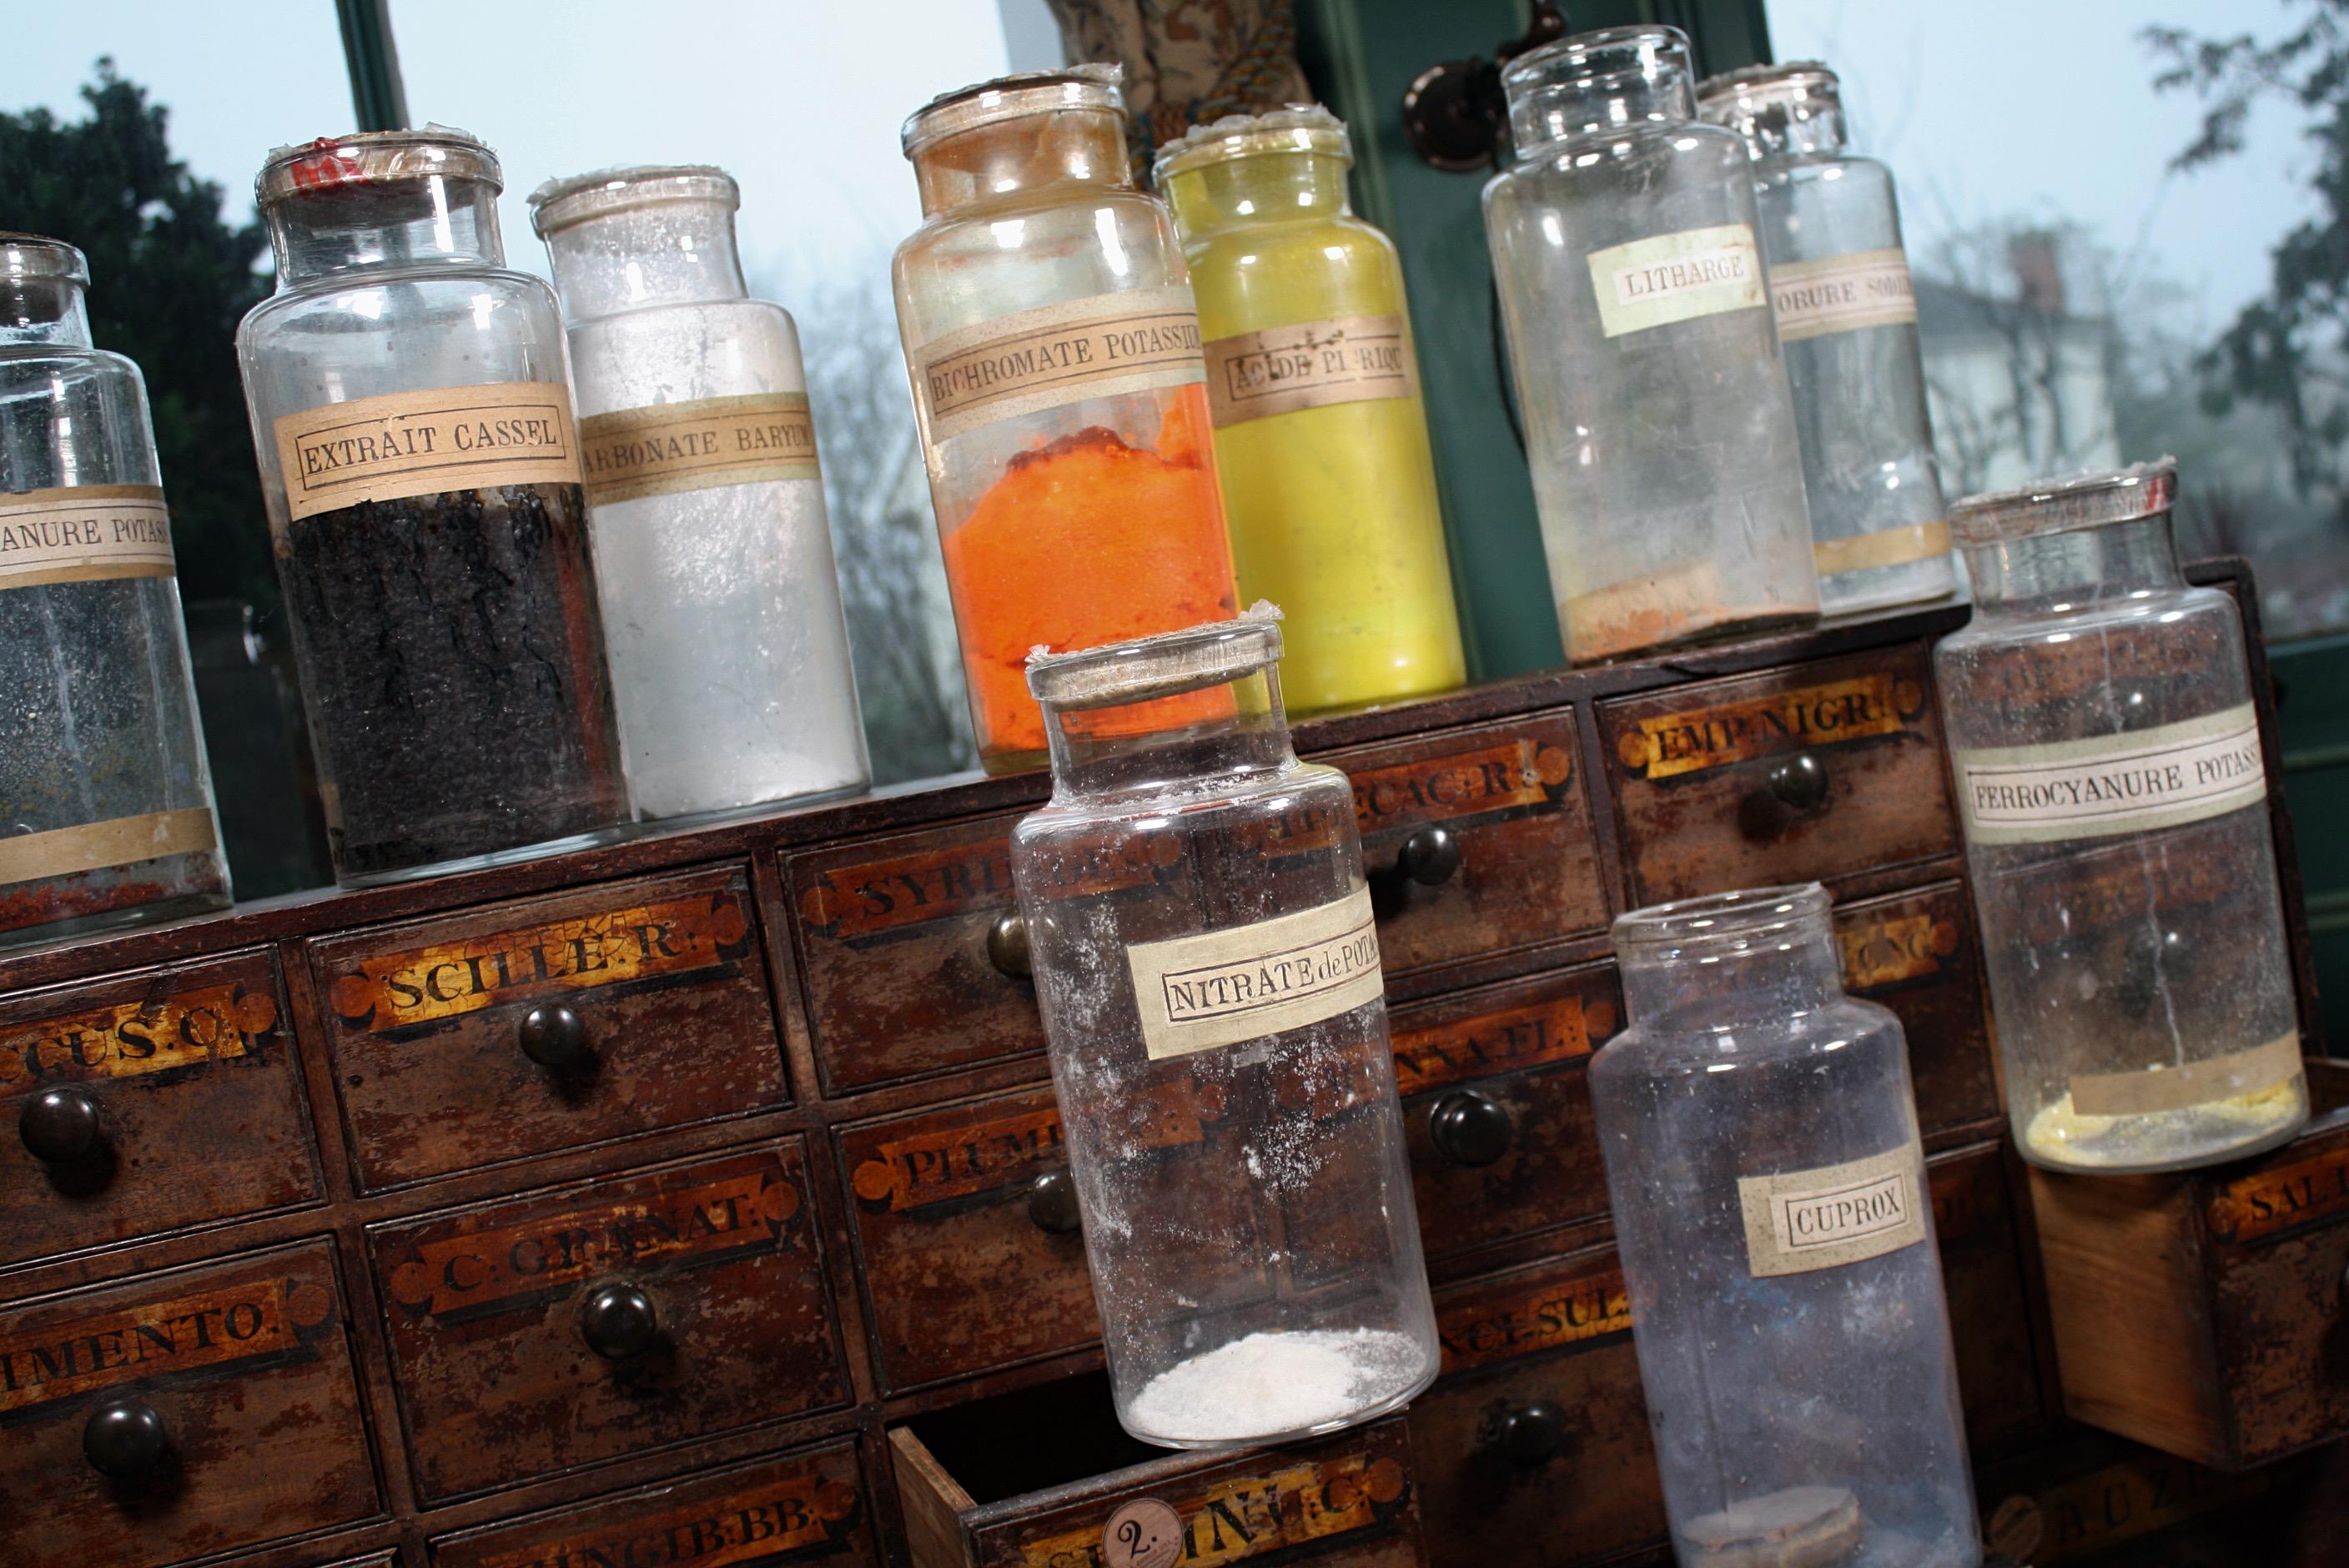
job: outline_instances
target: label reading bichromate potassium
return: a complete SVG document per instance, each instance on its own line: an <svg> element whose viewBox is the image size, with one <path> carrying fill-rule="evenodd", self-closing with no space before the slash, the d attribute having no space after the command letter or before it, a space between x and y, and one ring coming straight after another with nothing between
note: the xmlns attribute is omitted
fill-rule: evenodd
<svg viewBox="0 0 2349 1568"><path fill-rule="evenodd" d="M1953 755L1967 835L1972 843L2048 842L2154 830L2192 823L2264 801L2266 784L2255 709L2247 703L2194 719L2106 737L2023 747L1955 749Z"/></svg>
<svg viewBox="0 0 2349 1568"><path fill-rule="evenodd" d="M503 383L392 394L319 407L277 418L274 433L292 521L357 504L498 486L580 483L583 476L568 387L552 383Z"/></svg>
<svg viewBox="0 0 2349 1568"><path fill-rule="evenodd" d="M925 440L930 446L989 424L1084 400L1200 383L1206 378L1195 306L1187 284L1092 296L997 318L935 338L916 351L915 398Z"/></svg>
<svg viewBox="0 0 2349 1568"><path fill-rule="evenodd" d="M1595 252L1588 257L1604 335L1609 338L1726 312L1762 307L1768 303L1761 261L1751 229L1745 224L1729 224L1650 238Z"/></svg>
<svg viewBox="0 0 2349 1568"><path fill-rule="evenodd" d="M1766 1176L1740 1178L1738 1185L1752 1275L1768 1277L1840 1266L1880 1256L1922 1241L1927 1231L1920 1189L1921 1150L1913 1140L1879 1154L1847 1163Z"/></svg>
<svg viewBox="0 0 2349 1568"><path fill-rule="evenodd" d="M176 575L167 508L160 487L142 485L67 486L0 495L0 590L67 583Z"/></svg>
<svg viewBox="0 0 2349 1568"><path fill-rule="evenodd" d="M1212 420L1219 429L1251 419L1335 404L1414 397L1418 387L1402 316L1390 315L1331 319L1267 329L1213 340L1205 346Z"/></svg>
<svg viewBox="0 0 2349 1568"><path fill-rule="evenodd" d="M1895 247L1771 266L1769 270L1769 291L1781 341L1795 341L1867 327L1911 324L1917 319L1913 287L1904 251Z"/></svg>
<svg viewBox="0 0 2349 1568"><path fill-rule="evenodd" d="M590 416L579 421L586 499L590 505L605 505L685 491L762 481L819 478L814 432L806 394L792 392L713 397Z"/></svg>
<svg viewBox="0 0 2349 1568"><path fill-rule="evenodd" d="M1366 888L1330 904L1231 929L1131 946L1128 953L1146 1055L1155 1061L1291 1030L1344 1014L1381 996L1383 986L1371 896Z"/></svg>

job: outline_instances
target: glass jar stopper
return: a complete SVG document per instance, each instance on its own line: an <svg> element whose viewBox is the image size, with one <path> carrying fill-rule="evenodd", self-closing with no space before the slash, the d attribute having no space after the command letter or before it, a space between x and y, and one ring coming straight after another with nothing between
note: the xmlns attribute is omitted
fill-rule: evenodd
<svg viewBox="0 0 2349 1568"><path fill-rule="evenodd" d="M1054 653L1041 646L1031 651L1026 665L1029 691L1039 702L1064 710L1126 706L1231 683L1277 664L1281 655L1280 611L1261 600L1236 618L1074 652Z"/></svg>
<svg viewBox="0 0 2349 1568"><path fill-rule="evenodd" d="M1951 507L1950 520L1953 538L1960 546L1973 548L2055 533L2087 530L2133 521L2168 512L2175 500L2178 459L2169 456L2115 471L2091 471L1968 497Z"/></svg>

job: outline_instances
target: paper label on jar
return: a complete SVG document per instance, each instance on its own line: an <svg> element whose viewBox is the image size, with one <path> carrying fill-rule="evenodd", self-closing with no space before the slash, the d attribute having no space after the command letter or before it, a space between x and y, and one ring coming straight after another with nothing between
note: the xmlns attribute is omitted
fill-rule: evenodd
<svg viewBox="0 0 2349 1568"><path fill-rule="evenodd" d="M117 819L25 834L0 835L0 886L67 877L179 854L210 851L218 845L212 812L199 807Z"/></svg>
<svg viewBox="0 0 2349 1568"><path fill-rule="evenodd" d="M0 590L67 583L176 575L168 512L160 486L96 484L0 494Z"/></svg>
<svg viewBox="0 0 2349 1568"><path fill-rule="evenodd" d="M1366 887L1340 900L1293 914L1199 935L1132 945L1127 951L1146 1054L1153 1060L1174 1057L1288 1031L1342 1015L1381 996L1383 985L1371 897Z"/></svg>
<svg viewBox="0 0 2349 1568"><path fill-rule="evenodd" d="M813 427L806 394L795 392L714 397L591 416L579 421L586 502L599 506L698 490L770 480L811 480L820 477Z"/></svg>
<svg viewBox="0 0 2349 1568"><path fill-rule="evenodd" d="M1768 273L1770 295L1782 343L1870 327L1910 324L1917 320L1914 294L1905 252L1896 246L1772 266Z"/></svg>
<svg viewBox="0 0 2349 1568"><path fill-rule="evenodd" d="M1920 1192L1921 1149L1914 1140L1879 1154L1841 1164L1774 1175L1740 1178L1738 1185L1752 1275L1770 1277L1841 1266L1887 1254L1924 1240L1927 1211Z"/></svg>
<svg viewBox="0 0 2349 1568"><path fill-rule="evenodd" d="M1768 302L1760 256L1749 225L1729 224L1653 237L1595 252L1588 258L1604 335L1610 338L1713 315L1763 306Z"/></svg>
<svg viewBox="0 0 2349 1568"><path fill-rule="evenodd" d="M500 486L581 483L580 452L568 387L561 384L516 382L391 394L328 405L282 417L274 422L274 439L292 521L357 504Z"/></svg>
<svg viewBox="0 0 2349 1568"><path fill-rule="evenodd" d="M1212 421L1219 428L1260 418L1335 404L1415 397L1418 387L1403 316L1392 315L1329 319L1218 338L1205 345Z"/></svg>
<svg viewBox="0 0 2349 1568"><path fill-rule="evenodd" d="M917 415L928 448L990 424L1084 400L1201 383L1206 377L1193 293L1186 284L1091 296L997 318L934 339L916 350L914 380Z"/></svg>
<svg viewBox="0 0 2349 1568"><path fill-rule="evenodd" d="M2073 1076L2069 1080L2073 1110L2085 1115L2134 1115L2172 1110L2257 1094L2289 1082L2303 1070L2300 1037L2295 1030L2251 1049L2178 1066L2161 1065L2131 1071Z"/></svg>
<svg viewBox="0 0 2349 1568"><path fill-rule="evenodd" d="M1816 542L1814 546L1815 570L1821 578L1850 572L1910 564L1950 554L1951 544L1951 531L1945 519L1902 526L1853 537Z"/></svg>
<svg viewBox="0 0 2349 1568"><path fill-rule="evenodd" d="M2265 801L2266 783L2255 708L2248 703L2200 717L2117 735L2024 747L1953 750L1968 841L1976 844L2049 842L2142 832L2189 824Z"/></svg>

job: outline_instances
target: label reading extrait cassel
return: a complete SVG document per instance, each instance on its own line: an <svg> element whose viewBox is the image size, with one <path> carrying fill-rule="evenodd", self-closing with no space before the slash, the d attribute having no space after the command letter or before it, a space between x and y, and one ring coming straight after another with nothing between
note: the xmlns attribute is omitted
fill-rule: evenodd
<svg viewBox="0 0 2349 1568"><path fill-rule="evenodd" d="M1775 265L1769 269L1769 291L1781 340L1790 342L1868 327L1909 324L1917 319L1914 292L1904 251L1896 247Z"/></svg>
<svg viewBox="0 0 2349 1568"><path fill-rule="evenodd" d="M1726 312L1762 307L1768 303L1761 261L1751 229L1745 224L1729 224L1648 238L1592 253L1588 259L1604 335L1609 338Z"/></svg>
<svg viewBox="0 0 2349 1568"><path fill-rule="evenodd" d="M1403 317L1394 315L1330 319L1262 330L1213 340L1205 346L1212 420L1218 428L1257 418L1335 404L1414 397L1418 388Z"/></svg>
<svg viewBox="0 0 2349 1568"><path fill-rule="evenodd" d="M2259 803L2266 798L2266 783L2255 709L2248 703L2200 717L2111 736L2023 747L1956 749L1953 754L1968 840L1978 844L2046 842L2141 832L2185 825Z"/></svg>
<svg viewBox="0 0 2349 1568"><path fill-rule="evenodd" d="M762 481L819 478L814 432L807 395L792 392L714 397L596 415L582 418L579 427L587 502L600 506L687 491Z"/></svg>
<svg viewBox="0 0 2349 1568"><path fill-rule="evenodd" d="M175 575L175 564L167 510L160 487L143 485L99 485L45 489L0 495L0 590L67 583Z"/></svg>
<svg viewBox="0 0 2349 1568"><path fill-rule="evenodd" d="M1236 928L1131 946L1128 954L1146 1054L1153 1060L1191 1054L1290 1030L1344 1014L1381 996L1383 986L1371 896L1366 888L1334 903Z"/></svg>
<svg viewBox="0 0 2349 1568"><path fill-rule="evenodd" d="M1841 1266L1887 1254L1924 1240L1927 1223L1920 1188L1921 1150L1913 1140L1881 1153L1850 1162L1775 1175L1740 1178L1738 1185L1752 1275L1768 1277Z"/></svg>
<svg viewBox="0 0 2349 1568"><path fill-rule="evenodd" d="M987 321L931 340L916 351L916 400L925 439L931 446L993 423L1088 399L1201 383L1206 378L1195 307L1190 287L1178 285L1085 297Z"/></svg>
<svg viewBox="0 0 2349 1568"><path fill-rule="evenodd" d="M357 504L497 486L581 483L582 473L569 389L562 384L517 382L390 394L315 407L277 418L274 434L291 521Z"/></svg>

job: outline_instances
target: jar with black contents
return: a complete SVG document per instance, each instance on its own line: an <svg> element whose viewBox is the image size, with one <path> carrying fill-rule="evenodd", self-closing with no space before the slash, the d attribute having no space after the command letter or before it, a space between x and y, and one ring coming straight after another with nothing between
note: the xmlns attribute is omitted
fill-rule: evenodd
<svg viewBox="0 0 2349 1568"><path fill-rule="evenodd" d="M470 134L439 127L325 139L272 154L256 183L278 264L278 292L243 322L239 351L274 545L310 718L337 873L347 885L394 881L577 847L614 832L629 814L582 499L582 473L556 298L544 282L505 268L494 204L502 181L495 156Z"/></svg>

